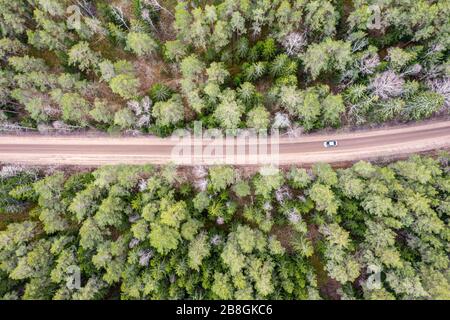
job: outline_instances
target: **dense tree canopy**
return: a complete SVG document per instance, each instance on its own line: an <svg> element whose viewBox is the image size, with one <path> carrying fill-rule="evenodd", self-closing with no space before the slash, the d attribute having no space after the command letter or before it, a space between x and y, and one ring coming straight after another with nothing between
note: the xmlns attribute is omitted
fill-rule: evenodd
<svg viewBox="0 0 450 320"><path fill-rule="evenodd" d="M113 166L77 173L35 170L18 166L2 166L0 173L0 297L7 299L100 299L104 298L139 299L178 299L195 298L228 299L276 298L281 299L450 299L448 244L449 190L449 155L443 153L436 159L416 156L383 167L360 161L349 169L334 170L327 164L318 164L308 170L295 167L281 171L265 170L251 177L251 184L241 170L226 166L178 170L172 166L158 168L150 166ZM74 267L81 271L81 288L66 287ZM206 187L198 191L197 183L206 178Z"/></svg>
<svg viewBox="0 0 450 320"><path fill-rule="evenodd" d="M290 132L297 127L306 131L376 122L417 120L445 114L449 109L449 20L450 6L447 1L385 1L378 4L368 0L350 1L339 0L209 1L149 1L139 0L114 2L102 0L84 1L41 1L21 0L12 2L1 1L0 30L0 127L54 130L84 128L96 128L112 132L127 131L168 135L176 128L200 120L207 127L224 129L253 128L261 130L276 128ZM150 97L154 108L132 118L128 104Z"/></svg>
<svg viewBox="0 0 450 320"><path fill-rule="evenodd" d="M187 168L140 166L111 166L79 171L2 165L0 172L0 299L262 299L450 299L449 248L450 183L449 156L444 154L433 158L414 156L410 159L380 166L361 161L349 168L334 170L330 165L318 163L309 169L297 167L250 172L229 166ZM97 129L112 133L147 133L165 136L182 127L192 129L194 121L201 121L204 128L216 128L236 135L242 129L281 130L289 135L316 130L388 122L415 121L432 117L445 117L450 110L450 2L433 0L373 1L320 0L118 1L0 0L0 131L27 129L41 132ZM81 270L81 288L66 285L74 269Z"/></svg>

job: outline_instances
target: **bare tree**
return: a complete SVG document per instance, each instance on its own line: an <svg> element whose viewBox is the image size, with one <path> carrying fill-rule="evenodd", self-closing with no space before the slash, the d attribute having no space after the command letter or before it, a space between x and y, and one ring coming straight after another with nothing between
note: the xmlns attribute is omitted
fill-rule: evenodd
<svg viewBox="0 0 450 320"><path fill-rule="evenodd" d="M306 45L307 43L305 33L294 32L290 32L285 38L282 44L287 54L291 56L295 56L299 54Z"/></svg>
<svg viewBox="0 0 450 320"><path fill-rule="evenodd" d="M113 14L116 18L125 28L129 30L130 29L126 21L123 11L121 7L112 7L112 12Z"/></svg>
<svg viewBox="0 0 450 320"><path fill-rule="evenodd" d="M207 189L208 183L207 179L203 178L200 179L196 181L195 180L195 185L197 189L201 191L205 191Z"/></svg>
<svg viewBox="0 0 450 320"><path fill-rule="evenodd" d="M205 166L195 166L193 169L193 173L195 177L199 179L201 178L205 178L208 174L208 172Z"/></svg>
<svg viewBox="0 0 450 320"><path fill-rule="evenodd" d="M296 208L293 208L293 209L289 211L287 215L288 219L292 224L296 224L300 222L301 220L301 216L298 212Z"/></svg>
<svg viewBox="0 0 450 320"><path fill-rule="evenodd" d="M137 246L138 244L139 246L140 241L139 239L133 238L129 243L129 245L128 245L130 249L131 249Z"/></svg>
<svg viewBox="0 0 450 320"><path fill-rule="evenodd" d="M212 236L210 242L212 245L217 246L222 242L222 239L220 235L216 234Z"/></svg>
<svg viewBox="0 0 450 320"><path fill-rule="evenodd" d="M374 53L375 54L366 54L359 60L358 67L360 72L367 75L368 74L372 74L377 66L380 64L380 60L378 54Z"/></svg>
<svg viewBox="0 0 450 320"><path fill-rule="evenodd" d="M216 224L218 225L222 225L226 222L225 221L223 217L218 217L216 220Z"/></svg>
<svg viewBox="0 0 450 320"><path fill-rule="evenodd" d="M95 8L93 4L86 0L77 0L76 2L77 4L84 12L86 14L92 18L96 17L95 16Z"/></svg>
<svg viewBox="0 0 450 320"><path fill-rule="evenodd" d="M6 166L3 166L0 171L0 178L8 178L13 177L25 171L25 168L21 166L15 165L10 165Z"/></svg>
<svg viewBox="0 0 450 320"><path fill-rule="evenodd" d="M366 47L368 44L368 39L364 37L364 38L357 39L352 45L352 53L359 51Z"/></svg>
<svg viewBox="0 0 450 320"><path fill-rule="evenodd" d="M275 195L276 199L279 203L283 203L286 199L292 199L292 195L288 187L286 186L284 186L275 191Z"/></svg>
<svg viewBox="0 0 450 320"><path fill-rule="evenodd" d="M278 112L275 114L274 121L272 127L275 128L287 128L291 126L291 121L289 120L289 116L285 113Z"/></svg>
<svg viewBox="0 0 450 320"><path fill-rule="evenodd" d="M303 129L302 127L297 125L298 124L294 124L290 126L287 131L286 134L289 138L297 138L302 135L303 131Z"/></svg>
<svg viewBox="0 0 450 320"><path fill-rule="evenodd" d="M12 123L8 122L4 121L6 122L0 122L0 132L12 132L31 131L36 131L36 129L35 128L25 127L20 125L16 123Z"/></svg>
<svg viewBox="0 0 450 320"><path fill-rule="evenodd" d="M392 71L388 70L380 74L373 79L369 87L374 93L382 99L386 99L390 97L394 97L402 95L403 90L404 80L398 75Z"/></svg>
<svg viewBox="0 0 450 320"><path fill-rule="evenodd" d="M402 76L411 75L415 75L419 74L422 70L423 69L421 65L417 63L411 66L401 74Z"/></svg>
<svg viewBox="0 0 450 320"><path fill-rule="evenodd" d="M150 260L154 255L153 251L149 249L147 249L139 252L138 255L140 256L139 263L142 266L148 266Z"/></svg>
<svg viewBox="0 0 450 320"><path fill-rule="evenodd" d="M133 111L137 118L137 120L136 124L138 128L142 128L149 125L151 120L150 111L151 113L151 108L153 104L151 99L147 96L145 96L140 102L135 100L132 100L127 103L128 108Z"/></svg>
<svg viewBox="0 0 450 320"><path fill-rule="evenodd" d="M160 10L164 11L169 14L169 15L173 17L173 15L168 9L164 7L156 0L146 0L145 2L152 6L157 10Z"/></svg>
<svg viewBox="0 0 450 320"><path fill-rule="evenodd" d="M446 77L441 79L436 79L428 82L428 85L431 90L443 96L445 100L445 106L450 109L450 77Z"/></svg>

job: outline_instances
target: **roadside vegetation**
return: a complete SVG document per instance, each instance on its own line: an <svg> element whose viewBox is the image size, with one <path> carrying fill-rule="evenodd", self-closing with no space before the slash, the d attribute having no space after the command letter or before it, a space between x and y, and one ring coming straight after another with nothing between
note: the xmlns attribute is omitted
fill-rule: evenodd
<svg viewBox="0 0 450 320"><path fill-rule="evenodd" d="M134 0L130 1L78 0L0 0L0 130L36 130L40 132L60 132L88 128L111 132L151 133L166 137L176 128L191 127L194 120L201 120L204 127L227 129L248 128L310 131L331 127L423 119L448 113L450 100L449 59L450 5L448 1L386 1L374 8L375 1L314 0L302 1L275 0L271 1L234 0L210 1Z"/></svg>
<svg viewBox="0 0 450 320"><path fill-rule="evenodd" d="M35 169L16 166L2 166L0 173L0 297L6 299L310 299L450 299L449 248L450 185L449 156L443 152L437 159L415 156L382 167L361 161L346 169L333 170L329 165L320 163L307 170L295 167L278 171L268 168L258 173L251 173L228 166L187 168L142 166L106 166L93 171L62 172L53 168ZM80 272L80 288L66 285L74 283L74 270Z"/></svg>

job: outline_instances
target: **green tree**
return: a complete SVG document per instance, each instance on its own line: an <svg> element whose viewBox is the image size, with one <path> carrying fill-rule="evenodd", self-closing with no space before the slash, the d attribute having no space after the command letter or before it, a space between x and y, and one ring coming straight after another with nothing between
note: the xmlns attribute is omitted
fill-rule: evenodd
<svg viewBox="0 0 450 320"><path fill-rule="evenodd" d="M130 74L119 74L111 79L110 84L111 90L116 94L125 99L133 99L138 95L138 91L140 83L138 79L134 76Z"/></svg>
<svg viewBox="0 0 450 320"><path fill-rule="evenodd" d="M355 177L350 173L347 172L340 175L339 180L339 186L340 188L347 197L351 198L355 198L357 199L361 197L365 192L365 186L364 182L360 179Z"/></svg>
<svg viewBox="0 0 450 320"><path fill-rule="evenodd" d="M224 64L223 63L213 62L206 70L206 72L208 76L208 81L212 81L217 83L219 84L223 84L228 76L229 76L229 72L226 69Z"/></svg>
<svg viewBox="0 0 450 320"><path fill-rule="evenodd" d="M244 197L245 197L251 194L251 190L249 185L247 181L241 180L242 181L238 181L234 186L233 184L233 190L237 196L241 198Z"/></svg>
<svg viewBox="0 0 450 320"><path fill-rule="evenodd" d="M182 225L181 230L181 234L183 238L190 241L193 240L196 235L200 229L203 225L204 224L200 221L195 219L189 219Z"/></svg>
<svg viewBox="0 0 450 320"><path fill-rule="evenodd" d="M118 126L122 129L129 129L133 128L136 124L137 123L137 119L135 115L130 109L126 108L125 108L116 112L114 116L114 124Z"/></svg>
<svg viewBox="0 0 450 320"><path fill-rule="evenodd" d="M439 111L444 105L444 98L442 95L432 92L423 92L413 97L411 100L407 101L406 109L405 110L405 114L409 119L418 120L430 117L434 113Z"/></svg>
<svg viewBox="0 0 450 320"><path fill-rule="evenodd" d="M311 199L315 202L317 210L325 212L328 216L332 216L336 214L339 204L333 192L329 186L320 184L316 182L309 191L309 195Z"/></svg>
<svg viewBox="0 0 450 320"><path fill-rule="evenodd" d="M339 19L339 14L335 7L330 1L320 1L317 0L313 1L309 1L306 6L306 12L305 23L309 30L315 34L322 36L331 36L335 33L337 24Z"/></svg>
<svg viewBox="0 0 450 320"><path fill-rule="evenodd" d="M179 232L174 228L156 223L152 223L150 226L150 230L149 237L150 243L160 254L165 255L172 250L178 249L177 248L181 239Z"/></svg>
<svg viewBox="0 0 450 320"><path fill-rule="evenodd" d="M300 168L292 167L287 175L287 177L289 184L294 188L299 189L303 189L307 187L311 182L312 180L306 169Z"/></svg>
<svg viewBox="0 0 450 320"><path fill-rule="evenodd" d="M185 57L187 53L187 49L185 44L179 40L174 40L172 41L166 41L164 47L165 45L165 52L164 50L165 55L169 60L173 60L177 62L181 61L181 59Z"/></svg>
<svg viewBox="0 0 450 320"><path fill-rule="evenodd" d="M63 120L72 123L82 126L86 126L88 123L88 117L90 106L87 100L86 100L77 93L67 93L62 96L61 100L62 114Z"/></svg>
<svg viewBox="0 0 450 320"><path fill-rule="evenodd" d="M0 0L0 6L2 10L0 14L0 25L1 35L5 37L8 36L13 36L23 34L27 28L26 29L26 24L28 13L28 9L25 0L17 1L13 2L5 0Z"/></svg>
<svg viewBox="0 0 450 320"><path fill-rule="evenodd" d="M321 111L321 105L317 93L311 91L307 91L304 96L303 105L301 109L299 110L299 114L302 119L302 123L305 130L310 130L317 126L317 122L319 119Z"/></svg>
<svg viewBox="0 0 450 320"><path fill-rule="evenodd" d="M270 113L262 106L258 106L250 111L247 116L247 125L249 128L253 128L258 130L267 129L269 126L270 118L269 120Z"/></svg>
<svg viewBox="0 0 450 320"><path fill-rule="evenodd" d="M183 2L178 2L175 8L175 15L174 13L175 19L173 25L174 28L177 32L179 38L183 40L187 40L189 37L189 32L191 29L192 17L190 13L187 9L187 4Z"/></svg>
<svg viewBox="0 0 450 320"><path fill-rule="evenodd" d="M197 271L199 271L201 265L203 260L210 255L210 245L208 241L208 237L205 233L201 233L190 243L188 251L188 261L189 267Z"/></svg>
<svg viewBox="0 0 450 320"><path fill-rule="evenodd" d="M67 50L67 44L75 39L72 34L68 32L68 28L65 21L58 20L60 21L55 20L50 16L44 12L36 8L33 12L33 18L37 24L37 28L34 30L28 29L27 31L28 43L39 49L60 50Z"/></svg>
<svg viewBox="0 0 450 320"><path fill-rule="evenodd" d="M195 79L199 77L203 74L205 68L203 63L193 54L181 60L180 67L181 71L184 78L191 79Z"/></svg>
<svg viewBox="0 0 450 320"><path fill-rule="evenodd" d="M331 277L343 284L347 282L353 282L360 274L360 265L354 257L349 253L350 245L349 233L336 224L323 225L320 230L326 239L326 245L325 256L327 260L326 269L329 273Z"/></svg>
<svg viewBox="0 0 450 320"><path fill-rule="evenodd" d="M230 89L226 89L219 97L220 101L213 114L214 118L218 122L220 127L226 129L237 129L241 121L241 118L244 112L245 108L241 102L237 99L234 91Z"/></svg>
<svg viewBox="0 0 450 320"><path fill-rule="evenodd" d="M330 94L323 100L322 105L322 119L324 126L328 126L337 127L341 124L341 117L344 113L346 109L341 95L334 95Z"/></svg>
<svg viewBox="0 0 450 320"><path fill-rule="evenodd" d="M393 47L388 49L388 59L393 70L398 71L396 72L401 71L402 68L412 61L416 59L416 55L417 56L415 52L409 52L400 48L396 47Z"/></svg>
<svg viewBox="0 0 450 320"><path fill-rule="evenodd" d="M80 240L80 246L86 249L92 249L94 248L104 241L104 236L105 232L102 231L97 224L94 219L90 217L84 221L79 230Z"/></svg>
<svg viewBox="0 0 450 320"><path fill-rule="evenodd" d="M235 182L236 178L236 174L233 168L228 166L217 166L210 168L209 173L210 187L214 192L218 192L224 190Z"/></svg>
<svg viewBox="0 0 450 320"><path fill-rule="evenodd" d="M149 92L149 95L152 100L156 102L167 101L172 96L173 92L171 88L166 85L159 83L155 83L151 88Z"/></svg>
<svg viewBox="0 0 450 320"><path fill-rule="evenodd" d="M155 103L152 110L152 115L155 119L158 126L165 126L176 125L184 120L184 107L180 95L175 94L168 100Z"/></svg>
<svg viewBox="0 0 450 320"><path fill-rule="evenodd" d="M304 97L302 93L294 86L281 86L277 95L279 98L279 102L282 107L285 108L288 113L293 116L298 116L302 107L304 101Z"/></svg>
<svg viewBox="0 0 450 320"><path fill-rule="evenodd" d="M63 173L59 172L36 182L33 186L38 198L38 202L41 208L39 214L39 218L42 222L44 226L44 230L49 234L68 229L69 222L64 215L65 210L65 206L61 201L62 194L65 178Z"/></svg>
<svg viewBox="0 0 450 320"><path fill-rule="evenodd" d="M216 51L219 51L225 47L229 44L232 36L232 31L228 22L229 21L220 20L216 22L214 26L214 30L209 40L213 47Z"/></svg>
<svg viewBox="0 0 450 320"><path fill-rule="evenodd" d="M323 163L318 163L313 165L312 170L313 173L316 177L316 181L323 184L331 186L334 186L338 181L336 172L335 172L329 164Z"/></svg>
<svg viewBox="0 0 450 320"><path fill-rule="evenodd" d="M180 227L180 223L187 219L188 213L187 207L185 202L181 201L174 203L165 199L162 199L160 205L160 223L166 225L173 227L177 229Z"/></svg>
<svg viewBox="0 0 450 320"><path fill-rule="evenodd" d="M201 212L206 209L209 205L211 200L207 193L205 192L201 192L197 194L193 200L193 204L195 209L200 212Z"/></svg>
<svg viewBox="0 0 450 320"><path fill-rule="evenodd" d="M103 293L105 290L107 286L105 282L101 280L94 276L90 278L89 279L84 287L83 287L78 291L74 293L73 298L75 300L93 300L101 298Z"/></svg>
<svg viewBox="0 0 450 320"><path fill-rule="evenodd" d="M303 60L305 68L310 74L313 79L316 79L321 73L335 71L343 72L352 60L351 51L351 43L338 40L334 40L330 38L326 38L323 42L316 44L311 44L304 55Z"/></svg>
<svg viewBox="0 0 450 320"><path fill-rule="evenodd" d="M233 288L230 279L229 275L225 273L215 272L214 276L214 280L211 289L214 294L220 299L226 300L228 299L232 299L233 297Z"/></svg>
<svg viewBox="0 0 450 320"><path fill-rule="evenodd" d="M224 247L222 252L220 256L224 264L229 268L231 275L236 275L240 273L245 266L246 262L246 258L244 254L240 250L239 246L235 238L231 236Z"/></svg>
<svg viewBox="0 0 450 320"><path fill-rule="evenodd" d="M282 174L279 170L274 171L276 172L271 171L266 173L257 175L253 180L253 182L255 189L255 195L259 195L266 199L269 199L275 190L280 189L284 182L284 178Z"/></svg>
<svg viewBox="0 0 450 320"><path fill-rule="evenodd" d="M81 71L86 71L90 70L91 71L96 70L97 66L100 61L100 55L90 49L88 42L82 41L72 47L68 52L68 61L69 65L77 66Z"/></svg>
<svg viewBox="0 0 450 320"><path fill-rule="evenodd" d="M155 53L158 47L157 43L151 36L146 33L140 32L130 32L127 36L126 45L126 49L131 51L140 57L145 56L149 56Z"/></svg>
<svg viewBox="0 0 450 320"><path fill-rule="evenodd" d="M112 123L114 119L114 115L113 108L115 109L115 107L109 105L108 101L104 99L100 99L96 98L94 104L94 108L90 110L89 115L97 122L106 124L110 124Z"/></svg>
<svg viewBox="0 0 450 320"><path fill-rule="evenodd" d="M99 207L97 212L94 217L97 224L100 228L104 228L108 226L120 227L123 222L124 218L123 213L127 212L126 211L126 206L124 202L120 198L110 195L105 199L103 200Z"/></svg>

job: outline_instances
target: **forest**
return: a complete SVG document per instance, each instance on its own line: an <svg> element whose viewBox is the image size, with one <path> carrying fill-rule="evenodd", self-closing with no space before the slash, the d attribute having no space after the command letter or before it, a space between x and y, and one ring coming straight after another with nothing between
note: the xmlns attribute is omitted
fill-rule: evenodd
<svg viewBox="0 0 450 320"><path fill-rule="evenodd" d="M202 167L150 166L107 166L92 170L59 170L54 167L38 168L4 165L0 172L0 296L4 299L305 299L450 299L449 243L450 187L449 153L441 152L437 157L413 156L409 159L381 165L361 161L346 169L333 169L327 164L319 163L308 169L296 167L258 171L226 166ZM73 281L77 274L78 270L79 282Z"/></svg>
<svg viewBox="0 0 450 320"><path fill-rule="evenodd" d="M75 130L92 130L114 133L169 135L177 128L190 128L195 120L202 121L204 127L231 130L246 128L264 129L275 128L291 133L346 126L373 125L388 122L403 122L448 115L450 99L449 60L450 2L437 0L388 0L380 2L371 0L227 0L217 1L195 0L185 1L163 0L0 0L0 131L69 132Z"/></svg>
<svg viewBox="0 0 450 320"><path fill-rule="evenodd" d="M320 162L306 168L299 165L257 168L225 166L127 165L92 167L60 166L28 166L0 161L0 300L239 300L262 299L285 300L450 300L450 156L447 150L373 162L360 161L343 168ZM147 135L167 137L178 129L192 129L198 120L206 130L213 128L235 134L241 129L280 130L283 135L298 137L298 133L347 131L398 124L409 124L426 119L450 119L450 1L437 0L0 0L0 133L56 135L92 133L96 136Z"/></svg>

